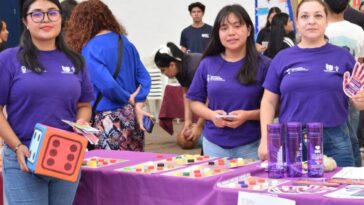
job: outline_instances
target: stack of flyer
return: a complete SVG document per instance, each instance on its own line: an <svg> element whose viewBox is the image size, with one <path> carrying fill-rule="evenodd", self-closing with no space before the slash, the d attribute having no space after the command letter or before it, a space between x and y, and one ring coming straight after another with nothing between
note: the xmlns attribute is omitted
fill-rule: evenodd
<svg viewBox="0 0 364 205"><path fill-rule="evenodd" d="M363 200L364 198L364 167L344 167L332 177L335 180L339 180L343 183L348 185L338 190L325 195L326 197L337 198L354 199L358 199Z"/></svg>
<svg viewBox="0 0 364 205"><path fill-rule="evenodd" d="M341 170L335 174L332 178L337 179L347 179L360 180L364 180L364 167L343 167L342 170Z"/></svg>
<svg viewBox="0 0 364 205"><path fill-rule="evenodd" d="M83 135L90 143L94 145L98 144L99 138L94 135L98 133L101 131L97 129L88 125L81 124L66 120L61 120L65 123L69 125L77 132Z"/></svg>

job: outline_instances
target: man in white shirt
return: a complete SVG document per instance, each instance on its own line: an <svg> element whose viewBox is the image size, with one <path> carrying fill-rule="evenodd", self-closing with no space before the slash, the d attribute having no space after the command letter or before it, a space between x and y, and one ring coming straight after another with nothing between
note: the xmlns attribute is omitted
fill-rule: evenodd
<svg viewBox="0 0 364 205"><path fill-rule="evenodd" d="M330 43L347 49L359 62L363 63L364 55L364 30L359 26L355 24L349 22L344 19L344 13L347 8L349 4L349 0L324 0L328 7L328 25L326 29L325 34L328 38ZM350 106L349 109L348 124L355 160L355 166L361 166L361 158L359 148L359 144L357 134L359 127L359 112Z"/></svg>

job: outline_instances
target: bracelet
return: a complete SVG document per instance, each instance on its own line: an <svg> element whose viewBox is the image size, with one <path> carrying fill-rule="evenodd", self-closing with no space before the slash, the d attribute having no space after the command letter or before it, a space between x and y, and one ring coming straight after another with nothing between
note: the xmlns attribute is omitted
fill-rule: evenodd
<svg viewBox="0 0 364 205"><path fill-rule="evenodd" d="M20 143L16 145L14 151L16 153L20 146L24 144Z"/></svg>

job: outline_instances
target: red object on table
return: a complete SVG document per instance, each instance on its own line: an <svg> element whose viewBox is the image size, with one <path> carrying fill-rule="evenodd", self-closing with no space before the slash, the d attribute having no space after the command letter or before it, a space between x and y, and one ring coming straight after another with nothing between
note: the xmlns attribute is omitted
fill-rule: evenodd
<svg viewBox="0 0 364 205"><path fill-rule="evenodd" d="M179 86L177 86L167 85L165 88L164 95L159 114L159 124L161 128L162 128L172 136L174 132L173 127L173 119L178 118L182 120L184 120L184 114L183 93L183 87ZM194 122L196 121L196 117L194 115Z"/></svg>

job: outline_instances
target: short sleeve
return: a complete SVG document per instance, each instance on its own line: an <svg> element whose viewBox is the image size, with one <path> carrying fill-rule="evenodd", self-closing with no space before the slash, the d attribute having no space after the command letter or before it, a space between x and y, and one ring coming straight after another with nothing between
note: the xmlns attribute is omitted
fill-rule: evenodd
<svg viewBox="0 0 364 205"><path fill-rule="evenodd" d="M356 63L356 61L354 57L348 52L347 51L347 56L348 60L346 61L347 63L346 67L346 71L349 71L351 74Z"/></svg>
<svg viewBox="0 0 364 205"><path fill-rule="evenodd" d="M12 79L12 75L9 69L9 66L7 66L7 60L8 58L3 54L2 56L0 53L0 105L4 106L5 105L7 104L10 92L11 85Z"/></svg>
<svg viewBox="0 0 364 205"><path fill-rule="evenodd" d="M280 61L278 55L277 57L273 59L270 65L264 82L263 85L264 88L274 93L279 94L280 94L280 89L281 79L279 71L281 70L279 62Z"/></svg>
<svg viewBox="0 0 364 205"><path fill-rule="evenodd" d="M188 90L187 94L187 98L191 100L198 101L205 103L207 98L207 71L206 60L202 60L198 68L197 69L191 84Z"/></svg>
<svg viewBox="0 0 364 205"><path fill-rule="evenodd" d="M89 74L87 69L86 66L85 67L81 72L82 77L81 86L81 95L79 101L80 102L89 102L95 99L93 92L93 89L92 84L90 80Z"/></svg>
<svg viewBox="0 0 364 205"><path fill-rule="evenodd" d="M263 84L267 75L267 71L268 72L271 61L271 59L263 55L260 55L260 68L259 79L261 83L262 84Z"/></svg>
<svg viewBox="0 0 364 205"><path fill-rule="evenodd" d="M181 32L180 45L182 46L186 48L187 48L186 35L186 30L185 29Z"/></svg>

